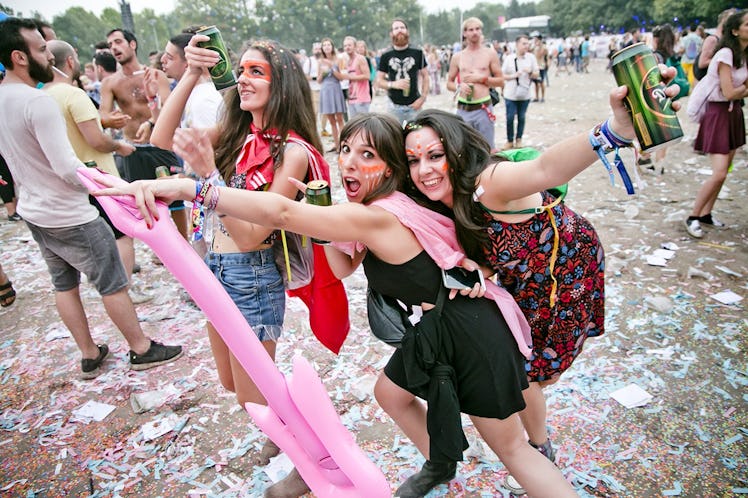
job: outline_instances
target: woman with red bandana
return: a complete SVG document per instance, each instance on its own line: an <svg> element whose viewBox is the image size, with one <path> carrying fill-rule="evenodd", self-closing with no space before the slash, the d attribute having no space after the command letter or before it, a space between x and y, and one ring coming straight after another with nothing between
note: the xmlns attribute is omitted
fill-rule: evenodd
<svg viewBox="0 0 748 498"><path fill-rule="evenodd" d="M317 132L309 85L292 52L273 42L254 42L241 56L236 87L226 90L224 112L215 128L206 130L177 128L188 98L204 70L215 65L219 59L217 52L198 47L197 43L209 40L206 36L195 35L184 50L189 68L162 109L153 134L156 139L166 139L176 153L190 164L197 174L213 182L247 190L267 190L295 200L299 190L287 180L293 178L303 181L314 178L329 179L329 167L319 152L322 146ZM216 226L206 261L255 332L270 356L275 359L276 343L282 332L285 309L285 291L282 277L276 265L272 247L277 231L230 216L213 217ZM264 397L231 353L212 324L208 322L207 329L221 384L228 390L236 393L237 401L242 408L248 402L266 404ZM264 465L279 452L278 447L268 438L254 463ZM307 491L306 485L300 480L301 489L295 497Z"/></svg>

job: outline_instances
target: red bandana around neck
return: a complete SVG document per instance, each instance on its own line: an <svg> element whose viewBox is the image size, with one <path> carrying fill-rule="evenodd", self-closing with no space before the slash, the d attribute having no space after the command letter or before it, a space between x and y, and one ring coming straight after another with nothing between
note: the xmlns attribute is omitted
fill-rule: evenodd
<svg viewBox="0 0 748 498"><path fill-rule="evenodd" d="M274 162L271 152L271 145L273 141L279 141L282 139L277 134L277 129L271 129L264 132L253 123L250 123L250 131L238 156L236 162L236 174L247 174L246 185L248 189L256 190L266 184L272 183L274 172Z"/></svg>

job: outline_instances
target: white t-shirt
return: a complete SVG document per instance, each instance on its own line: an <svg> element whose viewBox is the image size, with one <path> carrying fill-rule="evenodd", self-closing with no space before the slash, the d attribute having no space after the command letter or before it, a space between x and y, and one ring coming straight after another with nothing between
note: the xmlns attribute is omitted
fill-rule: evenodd
<svg viewBox="0 0 748 498"><path fill-rule="evenodd" d="M206 81L198 84L194 87L186 103L180 126L183 128L196 128L201 129L212 128L218 120L223 108L223 99L211 81Z"/></svg>
<svg viewBox="0 0 748 498"><path fill-rule="evenodd" d="M319 62L316 57L312 55L313 56L308 56L306 60L303 65L303 70L306 76L311 78L309 81L310 87L312 91L320 91L320 84L317 80L318 74Z"/></svg>
<svg viewBox="0 0 748 498"><path fill-rule="evenodd" d="M87 190L77 177L76 169L85 165L77 158L68 138L65 122L58 105L52 97L46 93L23 83L10 83L6 81L0 87L0 107L7 118L0 128L0 149L18 187L18 212L28 222L44 228L58 228L81 225L92 221L98 217L98 211L89 203Z"/></svg>
<svg viewBox="0 0 748 498"><path fill-rule="evenodd" d="M531 73L538 73L539 70L536 58L532 53L527 52L522 56L517 57L517 54L512 54L506 57L502 66L502 71L505 77L514 75L520 73L520 78L506 78L503 94L506 99L517 101L529 100L531 97L531 90L532 84ZM525 69L529 69L530 73L526 72L521 72Z"/></svg>

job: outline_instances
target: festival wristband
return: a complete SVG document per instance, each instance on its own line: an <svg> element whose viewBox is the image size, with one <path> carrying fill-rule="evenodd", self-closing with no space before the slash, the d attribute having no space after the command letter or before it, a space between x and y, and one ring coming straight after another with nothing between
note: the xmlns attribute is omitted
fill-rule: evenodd
<svg viewBox="0 0 748 498"><path fill-rule="evenodd" d="M202 183L204 182L196 182L196 195L192 202L193 204L202 205L205 199L212 187L212 185L208 182Z"/></svg>
<svg viewBox="0 0 748 498"><path fill-rule="evenodd" d="M629 147L633 145L633 140L626 139L614 132L610 126L610 118L600 125L600 130L603 135L607 138L608 142L615 146L620 147Z"/></svg>
<svg viewBox="0 0 748 498"><path fill-rule="evenodd" d="M634 187L622 161L619 154L619 146L612 144L602 132L600 124L590 131L589 136L590 143L593 149L608 172L612 185L615 185L615 179L612 166L608 160L606 154L610 152L615 151L614 161L619 174L628 194L631 195L635 193Z"/></svg>

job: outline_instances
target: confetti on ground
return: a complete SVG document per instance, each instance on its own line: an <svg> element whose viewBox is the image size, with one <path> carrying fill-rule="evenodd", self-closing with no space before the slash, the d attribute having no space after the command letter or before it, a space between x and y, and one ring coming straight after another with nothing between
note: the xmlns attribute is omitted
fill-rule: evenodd
<svg viewBox="0 0 748 498"><path fill-rule="evenodd" d="M692 154L688 139L669 148L667 174L645 176L647 187L631 199L619 188L611 188L600 165L594 165L571 182L567 203L594 223L604 242L608 266L606 293L606 334L586 341L583 353L558 383L546 389L549 433L558 451L557 465L582 497L719 496L748 495L748 328L744 300L725 306L709 296L728 290L744 298L748 293L748 234L744 199L748 199L748 170L742 150L715 207L730 230L710 230L700 244L689 238L682 227L703 177L695 170L708 167L708 158ZM19 295L14 307L0 309L0 489L7 496L133 496L258 497L271 481L264 468L251 464L266 439L217 379L202 314L193 307L165 269L152 263L150 251L140 243L135 246L142 271L134 277L139 290L155 297L137 308L145 333L164 342L184 344L186 354L179 361L146 372L129 372L127 346L106 316L95 291L85 283L81 288L94 339L109 344L111 352L97 380L79 381L80 358L76 346L58 319L45 265L24 224L0 223L0 259ZM423 458L373 400L372 387L392 349L374 340L365 325L365 279L359 270L345 281L350 298L352 330L339 357L323 349L310 334L303 303L288 300L285 331L277 353L280 371L289 373L293 356L301 353L312 362L325 384L342 421L394 488L423 464ZM545 105L531 105L525 137L530 144L555 143L571 131L586 131L607 114L607 94L613 81L599 60L589 75L552 78ZM464 418L471 449L453 481L430 492L429 497L510 497L499 481L508 472ZM653 395L647 406L627 409L611 399L609 393L633 384ZM103 421L75 421L73 411L91 401L116 407ZM678 252L664 267L646 265L645 257L662 247ZM142 426L167 420L163 434L145 438ZM130 400L139 398L154 405L136 414ZM682 121L688 135L694 137L693 124ZM667 304L667 313L652 307L653 303ZM624 162L630 166L634 157L624 150ZM380 95L373 110L384 108ZM441 100L429 98L427 107Z"/></svg>

